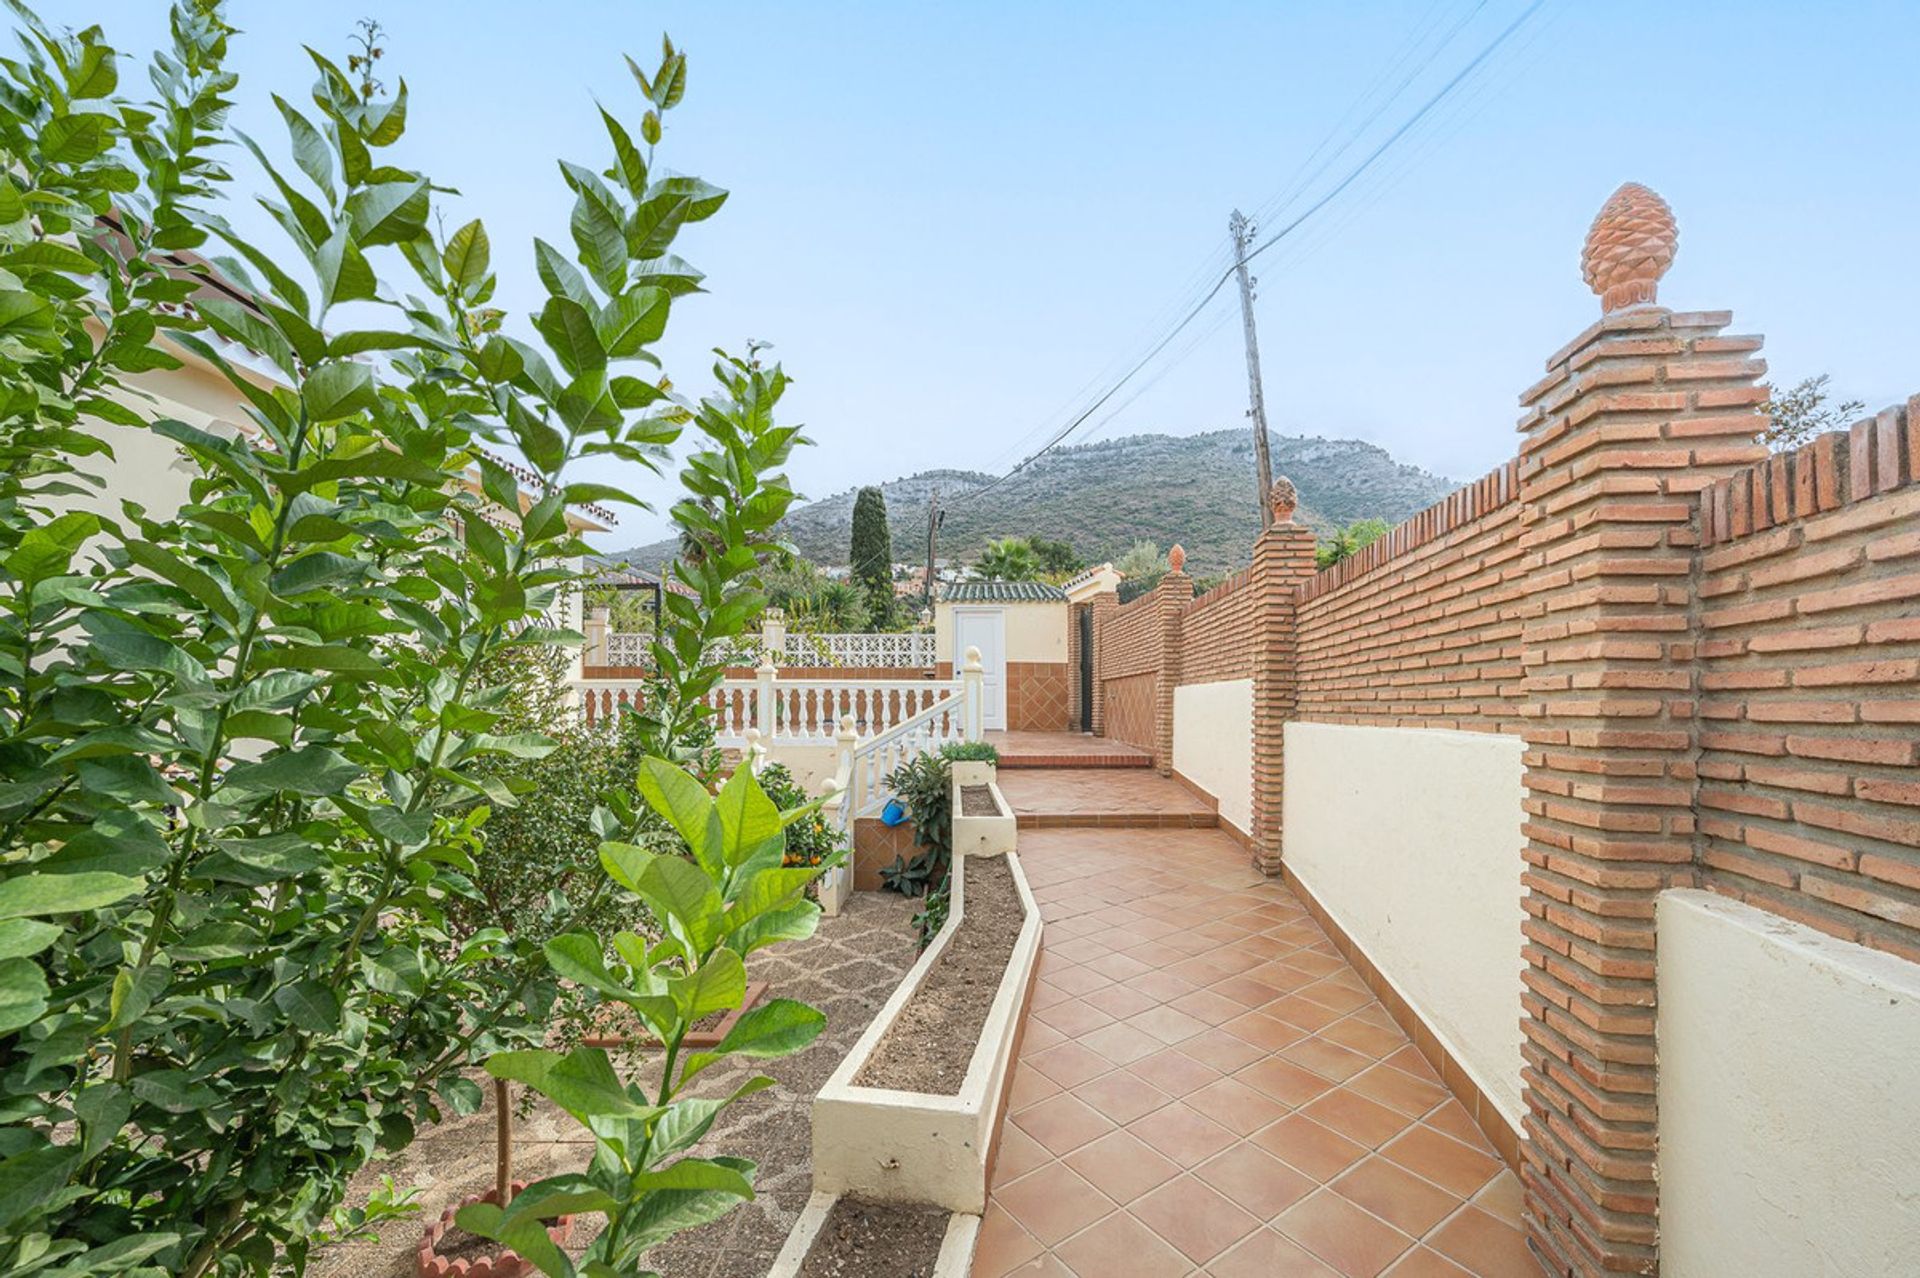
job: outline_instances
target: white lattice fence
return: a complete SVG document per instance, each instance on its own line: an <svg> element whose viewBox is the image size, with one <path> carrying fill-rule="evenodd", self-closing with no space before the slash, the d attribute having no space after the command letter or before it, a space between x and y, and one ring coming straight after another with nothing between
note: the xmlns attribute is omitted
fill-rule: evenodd
<svg viewBox="0 0 1920 1278"><path fill-rule="evenodd" d="M786 635L783 655L785 664L792 666L827 665L850 668L923 668L935 665L934 635L930 633L835 633L803 634L795 633Z"/></svg>

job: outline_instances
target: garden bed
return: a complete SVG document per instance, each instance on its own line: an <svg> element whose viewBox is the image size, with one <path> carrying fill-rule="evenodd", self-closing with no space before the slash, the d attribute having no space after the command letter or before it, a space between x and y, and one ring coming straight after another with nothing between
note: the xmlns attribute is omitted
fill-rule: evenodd
<svg viewBox="0 0 1920 1278"><path fill-rule="evenodd" d="M944 1095L959 1094L1026 918L1010 862L1005 857L975 859L967 863L967 910L939 958L854 1079L857 1086Z"/></svg>
<svg viewBox="0 0 1920 1278"><path fill-rule="evenodd" d="M766 1278L967 1278L971 1267L981 1218L926 1205L883 1202L815 1192Z"/></svg>
<svg viewBox="0 0 1920 1278"><path fill-rule="evenodd" d="M1016 855L954 857L948 922L813 1102L814 1190L899 1203L930 1204L965 1214L983 1212L995 1134L1041 943L1041 919Z"/></svg>
<svg viewBox="0 0 1920 1278"><path fill-rule="evenodd" d="M1017 818L998 787L996 771L992 764L955 762L952 786L952 848L955 856L995 856L1011 851L1016 844Z"/></svg>

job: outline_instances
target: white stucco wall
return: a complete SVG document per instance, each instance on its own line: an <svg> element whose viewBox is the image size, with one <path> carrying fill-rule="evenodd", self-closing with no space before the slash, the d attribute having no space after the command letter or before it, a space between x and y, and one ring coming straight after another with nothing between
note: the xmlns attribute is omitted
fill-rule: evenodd
<svg viewBox="0 0 1920 1278"><path fill-rule="evenodd" d="M1823 935L1804 926L1708 892L1664 892L1657 905L1659 1167L1662 1272L1675 1278L1738 1274L1745 1278L1920 1275L1920 965Z"/></svg>
<svg viewBox="0 0 1920 1278"><path fill-rule="evenodd" d="M1211 794L1218 801L1220 818L1245 833L1251 828L1251 810L1253 686L1251 678L1178 686L1174 698L1173 766L1176 771Z"/></svg>
<svg viewBox="0 0 1920 1278"><path fill-rule="evenodd" d="M1290 723L1286 725L1282 853L1288 872L1298 877L1396 988L1514 1127L1521 1123L1522 869L1522 740L1491 733Z"/></svg>

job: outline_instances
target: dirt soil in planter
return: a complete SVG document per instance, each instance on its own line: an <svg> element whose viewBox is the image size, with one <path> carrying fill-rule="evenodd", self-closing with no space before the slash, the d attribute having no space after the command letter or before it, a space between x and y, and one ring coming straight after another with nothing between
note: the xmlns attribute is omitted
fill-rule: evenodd
<svg viewBox="0 0 1920 1278"><path fill-rule="evenodd" d="M717 1220L649 1250L644 1265L671 1278L763 1278L811 1194L811 1102L890 996L917 956L910 917L919 904L891 893L858 892L838 918L823 918L814 938L759 951L748 962L750 977L769 981L767 996L800 999L826 1011L828 1026L808 1050L783 1059L727 1061L695 1078L693 1095L723 1095L753 1073L767 1073L777 1084L732 1106L693 1152L705 1156L726 1154L755 1160L758 1197ZM482 1112L423 1128L414 1143L394 1157L377 1159L356 1175L346 1201L361 1206L386 1174L400 1187L420 1186L420 1216L380 1226L378 1240L325 1248L313 1255L308 1278L409 1278L424 1222L437 1219L446 1206L493 1187L495 1130L491 1079L475 1072L486 1100ZM516 1126L515 1175L526 1180L585 1169L594 1151L590 1136L544 1099ZM620 1074L657 1082L658 1053L609 1049ZM577 1258L597 1233L600 1217L579 1217L567 1250Z"/></svg>
<svg viewBox="0 0 1920 1278"><path fill-rule="evenodd" d="M857 1085L950 1096L959 1092L1025 918L1010 862L1003 856L965 858L964 865L964 915L940 957L854 1080Z"/></svg>
<svg viewBox="0 0 1920 1278"><path fill-rule="evenodd" d="M844 1196L833 1205L800 1271L800 1278L931 1278L950 1217L946 1209L916 1205L872 1203Z"/></svg>
<svg viewBox="0 0 1920 1278"><path fill-rule="evenodd" d="M960 787L961 815L965 817L992 817L1002 815L989 785L968 785Z"/></svg>

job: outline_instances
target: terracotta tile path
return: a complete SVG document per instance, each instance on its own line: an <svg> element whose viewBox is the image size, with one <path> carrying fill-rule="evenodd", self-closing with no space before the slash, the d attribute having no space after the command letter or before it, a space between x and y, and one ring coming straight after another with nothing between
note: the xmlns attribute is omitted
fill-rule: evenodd
<svg viewBox="0 0 1920 1278"><path fill-rule="evenodd" d="M1028 829L1020 835L1020 854L1047 921L1046 942L972 1278L1274 1278L1285 1275L1541 1275L1518 1230L1519 1183L1288 890L1249 869L1242 849L1222 832L1202 829Z"/></svg>
<svg viewBox="0 0 1920 1278"><path fill-rule="evenodd" d="M1215 806L1178 782L1149 769L1129 767L1074 767L1039 770L1005 770L997 778L1002 792L1015 811L1023 827L1095 826L1210 827L1219 824Z"/></svg>
<svg viewBox="0 0 1920 1278"><path fill-rule="evenodd" d="M1021 730L997 731L985 733L986 739L998 749L1002 768L1107 766L1150 767L1152 760L1150 752L1114 739L1076 733Z"/></svg>

